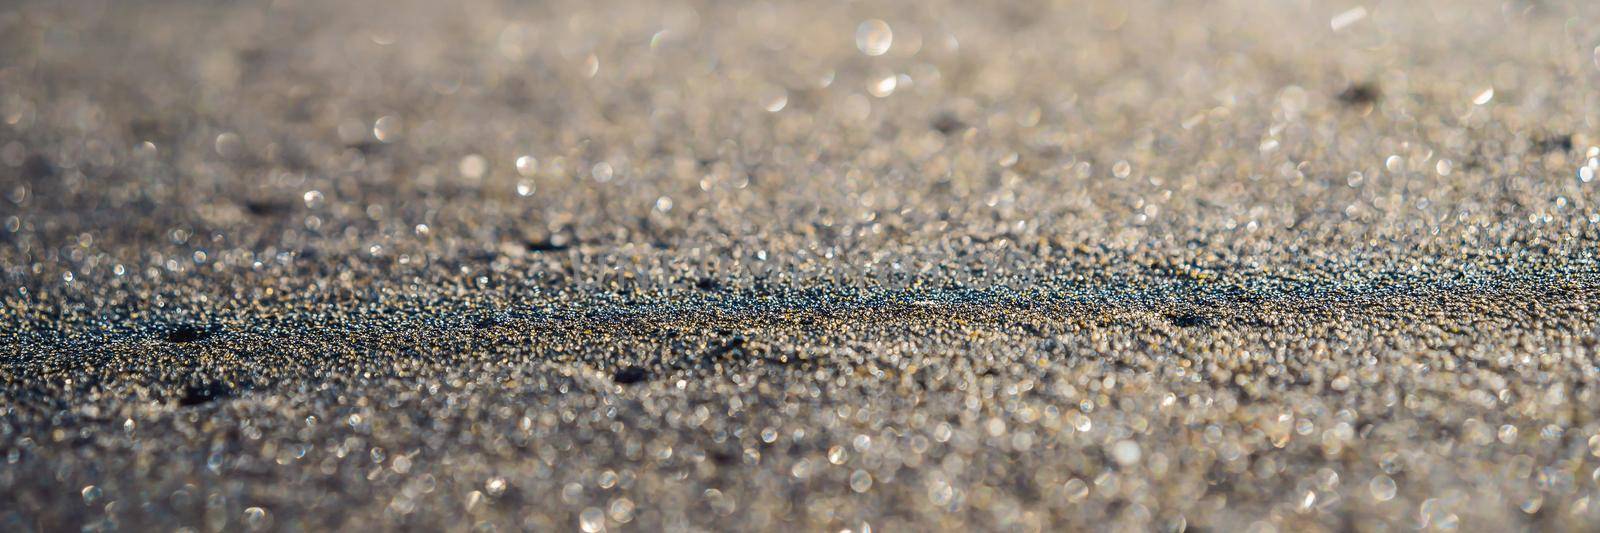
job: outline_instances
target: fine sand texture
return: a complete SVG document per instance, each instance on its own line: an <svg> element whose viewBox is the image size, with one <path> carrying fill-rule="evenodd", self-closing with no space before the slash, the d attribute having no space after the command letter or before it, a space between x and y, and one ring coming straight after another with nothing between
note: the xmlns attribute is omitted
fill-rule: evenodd
<svg viewBox="0 0 1600 533"><path fill-rule="evenodd" d="M0 531L1251 531L1595 531L1600 516L1600 3L1556 0L862 1L17 0L0 3Z"/></svg>

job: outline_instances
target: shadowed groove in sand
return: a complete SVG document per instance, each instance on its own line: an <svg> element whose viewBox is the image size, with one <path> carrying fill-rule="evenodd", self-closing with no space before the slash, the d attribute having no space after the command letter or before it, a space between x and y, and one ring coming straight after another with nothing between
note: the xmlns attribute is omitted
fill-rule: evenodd
<svg viewBox="0 0 1600 533"><path fill-rule="evenodd" d="M110 343L152 339L178 344L206 341L224 343L241 332L272 336L318 333L385 335L421 330L437 332L522 325L558 329L565 324L584 324L593 327L637 321L761 320L765 317L801 314L826 316L862 312L895 314L910 311L953 315L985 309L999 311L1032 309L1071 314L1093 314L1118 310L1208 308L1267 302L1306 307L1413 297L1537 292L1543 290L1575 290L1582 294L1600 285L1600 272L1575 269L1558 272L1531 272L1517 277L1394 273L1380 273L1358 282L1331 282L1286 276L1263 275L1225 282L1206 282L1173 275L1157 284L1113 280L1099 283L1054 283L1025 288L1001 287L978 289L951 286L908 289L766 286L761 290L726 291L677 297L653 297L627 301L602 295L575 302L544 304L533 294L524 305L471 310L476 304L463 298L452 305L432 304L450 310L421 314L410 308L375 309L357 299L324 303L325 308L287 313L291 320L257 320L246 306L221 306L211 309L168 308L130 318L124 309L98 310L93 328L50 328L24 323L0 335L23 353L36 350L87 349ZM85 311L24 300L12 306L43 308L55 318ZM235 315L245 324L229 329L215 324L213 314ZM1177 318L1188 325L1202 325L1194 319ZM352 310L360 313L337 313L343 318L328 320L336 312ZM364 319L349 320L351 314L372 316ZM14 352L6 361L18 362Z"/></svg>
<svg viewBox="0 0 1600 533"><path fill-rule="evenodd" d="M952 288L856 291L827 288L768 287L765 291L742 291L631 303L603 300L544 306L532 305L387 319L408 314L403 310L365 310L372 318L320 324L244 322L243 326L224 327L200 313L159 315L133 320L108 315L109 327L93 331L58 331L57 337L15 331L11 350L1 367L14 377L38 384L66 371L99 374L98 382L186 379L208 392L220 369L247 388L312 379L360 368L368 374L389 375L393 361L514 356L528 361L583 362L607 367L621 363L608 353L644 345L664 346L659 354L645 358L660 372L692 370L714 359L789 363L801 359L794 345L779 351L761 342L774 331L816 337L840 328L881 332L958 327L1030 338L1047 338L1067 328L1133 327L1174 329L1259 328L1332 320L1383 320L1409 308L1463 314L1471 307L1480 319L1515 318L1540 305L1584 305L1595 301L1600 278L1589 272L1566 272L1510 278L1409 278L1396 274L1375 276L1367 283L1333 284L1268 276L1222 284L1179 278L1134 291L1131 284L1066 285L1025 290L1003 287L984 290ZM80 382L73 389L98 385Z"/></svg>

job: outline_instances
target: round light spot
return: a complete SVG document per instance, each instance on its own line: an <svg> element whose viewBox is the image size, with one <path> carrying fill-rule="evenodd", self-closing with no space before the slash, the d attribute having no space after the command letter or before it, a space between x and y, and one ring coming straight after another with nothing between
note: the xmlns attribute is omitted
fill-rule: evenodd
<svg viewBox="0 0 1600 533"><path fill-rule="evenodd" d="M862 22L858 25L855 35L856 46L861 53L870 56L880 56L888 52L892 45L893 35L891 28L886 22L876 19L871 19Z"/></svg>

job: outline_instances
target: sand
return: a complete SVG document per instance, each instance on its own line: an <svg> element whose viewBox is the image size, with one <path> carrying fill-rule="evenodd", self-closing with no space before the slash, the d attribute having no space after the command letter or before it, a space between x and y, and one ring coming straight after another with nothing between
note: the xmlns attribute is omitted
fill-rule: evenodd
<svg viewBox="0 0 1600 533"><path fill-rule="evenodd" d="M218 531L459 530L1206 531L1592 530L1600 526L1600 320L1600 99L1600 6L1585 2L1163 2L642 2L110 1L10 2L0 12L0 530Z"/></svg>

